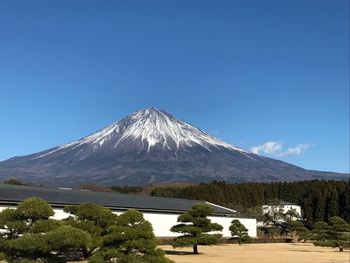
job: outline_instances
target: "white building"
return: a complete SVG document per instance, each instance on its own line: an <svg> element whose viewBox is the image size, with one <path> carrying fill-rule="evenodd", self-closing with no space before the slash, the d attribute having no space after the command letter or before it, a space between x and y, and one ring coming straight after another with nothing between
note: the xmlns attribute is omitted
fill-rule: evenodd
<svg viewBox="0 0 350 263"><path fill-rule="evenodd" d="M177 217L192 207L192 205L199 202L208 204L214 208L214 214L208 218L213 222L223 225L222 237L231 237L229 227L233 219L238 219L248 230L249 236L256 237L256 219L237 217L236 211L231 209L203 201L172 198L155 197L112 193L105 193L75 190L70 190L23 186L5 185L0 185L0 211L7 208L14 208L22 201L27 198L35 196L47 201L53 208L56 215L52 216L56 219L63 219L70 216L62 210L66 205L75 205L85 203L93 203L104 206L112 210L113 213L120 214L129 209L136 209L143 213L144 217L152 224L156 237L174 237L179 234L169 231L172 226L177 224Z"/></svg>

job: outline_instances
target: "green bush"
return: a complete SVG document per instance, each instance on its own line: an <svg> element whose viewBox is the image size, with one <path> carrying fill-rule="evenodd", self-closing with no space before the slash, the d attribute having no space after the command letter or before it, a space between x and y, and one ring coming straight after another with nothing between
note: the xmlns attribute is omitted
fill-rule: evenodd
<svg viewBox="0 0 350 263"><path fill-rule="evenodd" d="M81 221L89 221L93 223L95 225L104 228L108 227L114 224L116 220L117 216L111 212L112 211L106 208L95 204L91 204L87 203L87 204L78 205L74 206L68 206L64 208L64 212L70 213L74 215Z"/></svg>
<svg viewBox="0 0 350 263"><path fill-rule="evenodd" d="M15 239L9 240L7 243L7 249L6 253L12 258L23 258L21 257L37 258L44 257L50 253L51 249L47 242L46 236L41 234L24 234L24 235Z"/></svg>
<svg viewBox="0 0 350 263"><path fill-rule="evenodd" d="M6 253L6 260L11 263L14 262L35 262L39 259L45 262L60 262L67 252L80 252L85 254L90 249L92 241L90 234L84 231L68 225L64 225L64 222L51 219L48 218L53 215L53 211L50 205L43 200L33 197L25 200L19 204L17 209L6 209L0 212L0 251Z"/></svg>
<svg viewBox="0 0 350 263"><path fill-rule="evenodd" d="M61 226L51 231L46 234L46 240L48 244L51 251L54 251L60 254L65 254L65 253L73 250L78 251L87 251L91 242L91 238L89 234L79 229L74 228L70 226Z"/></svg>
<svg viewBox="0 0 350 263"><path fill-rule="evenodd" d="M26 199L19 204L16 210L18 217L24 220L33 221L48 219L49 217L54 215L53 209L51 207L47 202L39 198L35 197L31 197Z"/></svg>
<svg viewBox="0 0 350 263"><path fill-rule="evenodd" d="M57 220L48 219L46 220L39 220L35 222L29 227L28 232L33 233L43 233L51 231L57 228L62 225L62 222Z"/></svg>
<svg viewBox="0 0 350 263"><path fill-rule="evenodd" d="M85 221L75 220L67 219L69 220L64 220L64 223L75 228L80 229L89 233L92 235L96 236L100 236L107 230L97 225L90 221Z"/></svg>
<svg viewBox="0 0 350 263"><path fill-rule="evenodd" d="M89 259L89 262L114 262L113 260L117 260L116 262L123 262L127 263L132 262L146 262L163 263L172 262L164 257L164 252L157 248L157 243L154 236L152 227L150 223L144 219L143 214L135 210L129 210L119 216L118 216L116 224L110 227L107 234L103 238L103 245L100 251L99 251Z"/></svg>
<svg viewBox="0 0 350 263"><path fill-rule="evenodd" d="M107 229L115 224L118 216L114 214L108 209L104 207L94 204L84 204L80 205L68 206L64 208L64 211L74 215L64 221L65 224L75 228L86 232L90 234L91 238L89 244L88 249L83 251L85 257L88 257L96 250L102 245L102 239L107 233Z"/></svg>
<svg viewBox="0 0 350 263"><path fill-rule="evenodd" d="M0 233L0 237L11 239L18 237L19 235L23 233L28 229L28 225L24 221L19 218L17 213L15 209L6 209L1 212L0 213L0 229L1 229Z"/></svg>
<svg viewBox="0 0 350 263"><path fill-rule="evenodd" d="M121 262L119 259L121 256L120 250L111 248L109 249L102 249L97 253L93 255L89 258L89 263L95 263L112 262ZM117 261L113 259L118 259L118 261Z"/></svg>
<svg viewBox="0 0 350 263"><path fill-rule="evenodd" d="M0 253L0 261L5 261L7 259L7 255L5 253L1 252ZM0 248L1 250L1 245Z"/></svg>

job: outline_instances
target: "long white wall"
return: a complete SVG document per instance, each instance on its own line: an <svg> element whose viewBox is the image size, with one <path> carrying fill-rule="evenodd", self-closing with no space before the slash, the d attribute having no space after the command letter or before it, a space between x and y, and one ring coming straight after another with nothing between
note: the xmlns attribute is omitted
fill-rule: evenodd
<svg viewBox="0 0 350 263"><path fill-rule="evenodd" d="M171 227L177 224L177 218L179 214L152 213L151 213L144 213L144 218L152 224L155 236L160 237L175 237L179 235L170 231ZM256 219L226 217L210 216L211 221L219 224L223 226L223 232L222 230L223 237L230 237L231 235L229 229L230 224L233 219L237 219L248 229L248 233L250 237L256 237ZM54 210L55 214L52 218L59 220L66 218L70 215L62 210L64 209L55 208ZM13 205L12 207L6 206L0 206L0 211L7 208L15 208ZM112 212L119 215L123 212Z"/></svg>
<svg viewBox="0 0 350 263"><path fill-rule="evenodd" d="M180 214L170 214L148 213L144 213L145 219L149 221L153 226L154 232L157 237L173 237L178 236L178 234L170 231L170 228L178 223L177 218ZM211 221L219 224L223 226L223 230L222 231L223 237L230 237L231 235L229 228L233 219L238 219L248 230L248 234L252 237L256 237L256 219L237 218L225 217L212 216L208 217Z"/></svg>

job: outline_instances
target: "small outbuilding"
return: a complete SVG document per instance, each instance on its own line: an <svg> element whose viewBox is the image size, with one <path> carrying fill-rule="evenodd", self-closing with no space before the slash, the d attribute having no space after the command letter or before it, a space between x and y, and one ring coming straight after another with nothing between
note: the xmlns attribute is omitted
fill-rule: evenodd
<svg viewBox="0 0 350 263"><path fill-rule="evenodd" d="M173 198L155 197L147 196L112 193L105 193L80 190L60 189L25 186L20 186L0 184L0 211L7 208L15 208L22 201L27 198L35 196L41 198L49 203L53 208L55 213L53 217L56 219L63 219L70 216L62 210L66 205L76 205L86 203L92 203L104 206L112 210L113 213L120 214L124 212L128 209L136 209L143 213L144 217L152 224L156 237L162 238L178 236L178 234L170 231L170 228L177 223L177 217L192 207L196 203L205 203L213 207L214 213L209 218L214 222L223 225L222 237L231 237L229 227L233 219L238 219L248 230L249 236L256 237L256 219L250 218L244 218L238 215L237 211L228 208L204 201Z"/></svg>

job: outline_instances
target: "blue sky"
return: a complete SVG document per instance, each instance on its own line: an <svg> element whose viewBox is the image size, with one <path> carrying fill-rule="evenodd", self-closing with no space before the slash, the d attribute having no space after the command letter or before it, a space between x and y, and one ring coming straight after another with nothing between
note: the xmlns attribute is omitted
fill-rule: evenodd
<svg viewBox="0 0 350 263"><path fill-rule="evenodd" d="M349 172L349 0L308 0L206 1L202 0L156 1L39 1L1 0L0 8L0 160L35 152L78 139L138 109L153 106L164 110L232 144L309 169Z"/></svg>

